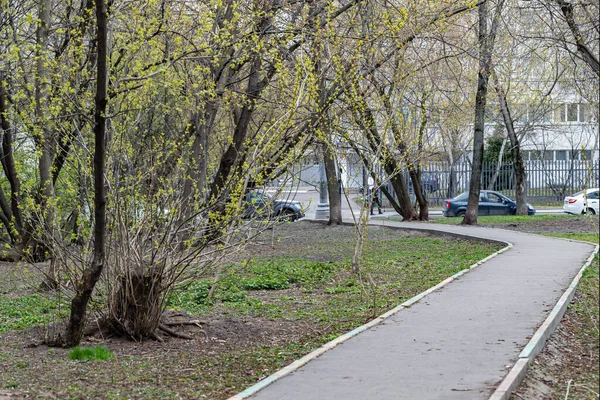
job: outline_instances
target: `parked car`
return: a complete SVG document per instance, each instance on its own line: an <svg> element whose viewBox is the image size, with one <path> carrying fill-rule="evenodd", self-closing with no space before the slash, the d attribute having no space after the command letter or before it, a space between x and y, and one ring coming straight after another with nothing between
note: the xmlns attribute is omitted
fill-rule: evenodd
<svg viewBox="0 0 600 400"><path fill-rule="evenodd" d="M244 218L252 218L256 217L261 218L276 219L290 221L295 221L305 216L304 210L301 202L292 200L282 199L275 199L264 191L255 189L248 192L245 198L245 207Z"/></svg>
<svg viewBox="0 0 600 400"><path fill-rule="evenodd" d="M600 213L599 198L599 188L592 188L576 193L571 196L564 197L564 202L563 209L565 213L574 214L589 214L596 215Z"/></svg>
<svg viewBox="0 0 600 400"><path fill-rule="evenodd" d="M514 215L516 212L516 202L513 200L497 192L493 191L481 190L480 193L478 213L479 216L496 215ZM444 206L443 215L447 217L459 217L464 216L466 212L469 192L465 192L452 199L444 201ZM531 204L527 203L528 211L528 215L535 215L536 211Z"/></svg>

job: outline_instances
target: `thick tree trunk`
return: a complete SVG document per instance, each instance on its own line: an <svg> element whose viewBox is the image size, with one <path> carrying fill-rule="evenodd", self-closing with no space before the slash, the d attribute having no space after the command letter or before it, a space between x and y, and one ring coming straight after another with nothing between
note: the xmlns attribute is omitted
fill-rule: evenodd
<svg viewBox="0 0 600 400"><path fill-rule="evenodd" d="M399 172L398 166L394 163L385 163L384 168L387 174L398 199L398 202L394 201L390 194L386 189L382 190L390 202L395 211L403 217L403 221L410 221L418 218L411 201L406 182L402 173Z"/></svg>
<svg viewBox="0 0 600 400"><path fill-rule="evenodd" d="M225 210L224 192L231 178L235 178L236 171L238 172L244 152L244 143L246 139L251 119L255 109L255 104L258 97L266 85L266 81L261 81L259 76L262 63L260 55L255 55L250 72L247 89L246 90L247 100L242 107L236 122L231 144L228 147L222 157L212 185L211 184L209 200L220 200L217 209L221 212Z"/></svg>
<svg viewBox="0 0 600 400"><path fill-rule="evenodd" d="M217 108L215 104L209 102L204 105L202 110L198 110L192 117L189 125L187 129L186 136L191 136L195 139L192 144L192 157L184 186L183 199L183 209L187 211L196 195L200 200L206 200L207 184L208 150L209 136L215 116L216 116Z"/></svg>
<svg viewBox="0 0 600 400"><path fill-rule="evenodd" d="M516 202L517 204L516 215L528 215L528 210L526 200L526 189L525 182L526 176L524 163L520 149L520 143L515 131L513 121L507 101L505 92L496 83L496 93L497 91L501 111L507 131L508 136L511 142L511 151L513 158L515 177Z"/></svg>
<svg viewBox="0 0 600 400"><path fill-rule="evenodd" d="M421 185L421 175L420 160L422 159L423 139L427 124L427 116L425 99L421 99L421 120L418 133L417 142L418 147L417 162L417 167L409 167L409 173L413 186L416 199L419 206L419 220L428 220L428 202L423 192Z"/></svg>
<svg viewBox="0 0 600 400"><path fill-rule="evenodd" d="M87 307L94 288L100 277L104 266L105 258L106 224L106 198L105 179L106 139L106 122L108 73L107 58L108 54L107 43L108 30L107 13L107 8L105 0L96 0L97 36L98 59L97 64L96 89L94 123L94 136L95 140L94 153L94 242L92 263L84 270L82 279L78 282L75 295L71 303L70 317L63 344L66 347L72 347L79 344L84 330Z"/></svg>
<svg viewBox="0 0 600 400"><path fill-rule="evenodd" d="M473 147L473 158L469 189L469 194L467 208L462 224L468 225L472 225L477 223L483 157L484 143L485 111L489 77L491 72L492 55L493 51L496 32L499 19L504 4L504 0L500 0L497 5L492 25L489 32L487 26L487 2L483 2L478 6L479 24L479 31L478 35L480 52L479 57L478 83L476 96L475 109L474 134Z"/></svg>
<svg viewBox="0 0 600 400"><path fill-rule="evenodd" d="M338 175L334 156L329 145L325 143L322 146L326 176L329 201L329 218L328 225L340 225L342 222L342 212L341 201L340 184L338 181Z"/></svg>
<svg viewBox="0 0 600 400"><path fill-rule="evenodd" d="M403 221L410 221L416 219L417 216L412 205L406 182L395 160L390 157L386 159L381 156L381 160L384 166L384 170L389 180L393 190L396 194L398 200L396 201L393 196L385 185L380 186L383 193L386 197L395 211L403 217ZM348 140L355 153L360 157L367 170L372 171L372 166L370 160L358 146L352 140ZM366 196L367 192L366 184L364 184L363 196ZM363 129L367 129L363 124Z"/></svg>
<svg viewBox="0 0 600 400"><path fill-rule="evenodd" d="M413 187L414 192L417 202L419 206L419 215L418 219L424 221L428 221L428 202L424 194L421 186L420 175L419 169L411 168L409 170L409 174Z"/></svg>
<svg viewBox="0 0 600 400"><path fill-rule="evenodd" d="M395 202L387 189L382 190L385 196L389 199L391 204L395 211L403 217L403 221L409 221L417 219L417 215L413 207L406 182L401 172L401 168L387 147L383 142L381 136L378 131L375 118L364 97L364 93L360 93L361 97L358 100L358 110L355 110L356 116L356 120L366 135L371 152L378 155L380 161L396 195L398 200ZM353 145L354 150L363 159L363 163L368 167L372 166L369 160L357 147ZM396 146L402 151L402 143L396 143Z"/></svg>

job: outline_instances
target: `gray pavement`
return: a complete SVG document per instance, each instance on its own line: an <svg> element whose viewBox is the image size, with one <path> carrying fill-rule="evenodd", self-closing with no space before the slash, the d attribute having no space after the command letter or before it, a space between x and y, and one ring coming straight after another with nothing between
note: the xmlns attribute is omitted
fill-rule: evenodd
<svg viewBox="0 0 600 400"><path fill-rule="evenodd" d="M372 219L371 223L404 228L433 230L512 243L514 247L491 259L376 326L358 334L288 375L276 381L250 398L259 400L394 399L487 399L517 360L519 353L546 317L594 249L593 245L504 230L476 227L451 226L423 223L403 223Z"/></svg>

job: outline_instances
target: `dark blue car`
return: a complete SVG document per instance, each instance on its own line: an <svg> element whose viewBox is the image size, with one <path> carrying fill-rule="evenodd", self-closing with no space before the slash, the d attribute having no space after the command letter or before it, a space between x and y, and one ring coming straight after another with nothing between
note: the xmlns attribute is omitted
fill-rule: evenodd
<svg viewBox="0 0 600 400"><path fill-rule="evenodd" d="M516 212L516 202L505 196L497 192L493 191L481 190L480 195L478 213L479 216L495 215L514 215ZM469 192L465 192L450 200L445 200L443 214L446 217L460 217L464 216L466 212ZM536 210L527 202L528 211L528 215L535 215Z"/></svg>

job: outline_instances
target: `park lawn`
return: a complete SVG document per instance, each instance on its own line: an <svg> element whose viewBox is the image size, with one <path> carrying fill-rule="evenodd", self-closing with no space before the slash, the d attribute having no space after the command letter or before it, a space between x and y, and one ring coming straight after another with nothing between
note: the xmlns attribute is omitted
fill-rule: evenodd
<svg viewBox="0 0 600 400"><path fill-rule="evenodd" d="M494 252L502 246L496 243L471 241L428 234L402 231L384 227L370 227L359 276L351 273L351 259L354 246L354 228L349 226L329 227L308 222L281 225L250 249L243 259L227 267L213 298L207 299L209 275L172 294L168 306L171 310L188 313L202 322L203 331L186 331L197 335L196 341L169 338L163 343L148 341L138 343L120 338L92 337L92 345L102 345L114 355L105 361L71 360L67 350L41 346L29 348L32 331L27 329L47 320L51 307L30 307L28 319L15 313L3 322L9 326L8 331L0 335L0 382L4 382L4 388L33 397L50 393L60 398L143 398L172 397L222 399L232 395L330 340L370 320ZM0 308L20 307L6 294L0 294ZM26 297L28 304L37 298Z"/></svg>
<svg viewBox="0 0 600 400"><path fill-rule="evenodd" d="M599 244L599 233L542 233L543 235L562 238L575 240L584 241L592 243Z"/></svg>
<svg viewBox="0 0 600 400"><path fill-rule="evenodd" d="M534 216L524 215L507 215L485 216L480 216L477 218L478 224L491 224L514 223L526 223L534 221L544 221L561 220L581 217L568 214L539 214ZM460 224L464 218L458 217L443 217L441 218L432 219L432 222L446 224Z"/></svg>

